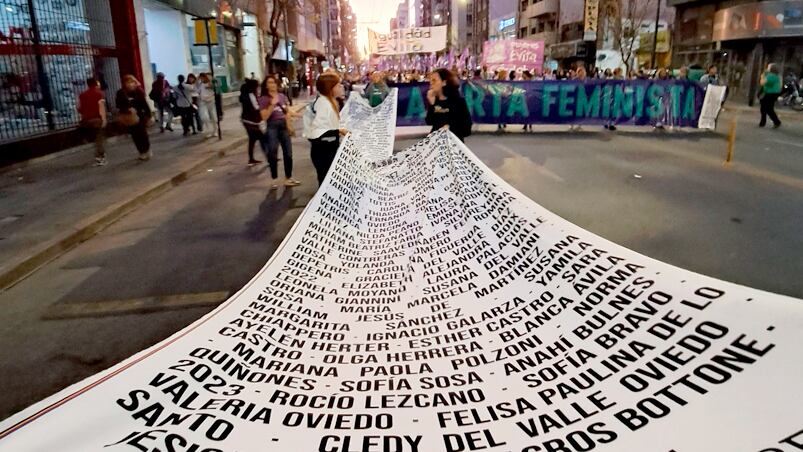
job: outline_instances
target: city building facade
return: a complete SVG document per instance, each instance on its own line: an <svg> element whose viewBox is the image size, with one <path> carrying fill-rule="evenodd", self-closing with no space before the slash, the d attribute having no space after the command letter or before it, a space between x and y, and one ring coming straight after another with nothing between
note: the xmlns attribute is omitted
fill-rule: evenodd
<svg viewBox="0 0 803 452"><path fill-rule="evenodd" d="M516 34L518 20L517 19L517 0L489 0L486 14L488 18L487 30L482 40L493 40L515 38Z"/></svg>
<svg viewBox="0 0 803 452"><path fill-rule="evenodd" d="M133 0L122 0L115 2L94 0L61 2L58 8L53 8L49 2L6 2L0 10L0 72L0 145L71 129L77 125L76 98L85 88L86 77L96 77L108 94L111 102L115 91L121 87L121 75L132 74L142 79L143 68L139 52L135 6ZM11 151L4 147L3 161Z"/></svg>
<svg viewBox="0 0 803 452"><path fill-rule="evenodd" d="M115 108L114 97L124 75L134 75L147 90L158 72L163 72L170 83L175 84L179 74L213 72L222 92L236 91L246 78L260 78L272 70L283 72L290 76L320 62L327 55L357 55L355 42L356 18L346 0L342 22L340 0L323 0L338 6L331 20L321 15L322 3L318 0L117 0L68 0L52 8L53 2L15 1L0 8L0 67L3 73L0 77L0 144L5 161L29 158L41 149L45 153L78 144L76 100L88 77L96 77L106 93L110 112ZM211 23L218 43L210 47L199 45L195 24ZM289 14L280 14L271 21L273 8L286 8Z"/></svg>
<svg viewBox="0 0 803 452"><path fill-rule="evenodd" d="M676 66L683 65L704 68L711 64L717 64L722 79L729 87L729 98L750 103L754 102L760 76L768 63L777 63L782 75L793 74L799 77L803 74L803 0L775 1L707 1L669 0L669 4L676 7L673 62Z"/></svg>
<svg viewBox="0 0 803 452"><path fill-rule="evenodd" d="M580 63L587 65L597 65L603 68L623 67L642 68L651 68L653 64L653 38L655 34L655 16L659 15L655 67L667 67L671 65L671 26L674 16L674 9L667 6L666 0L600 0L595 19L598 28L591 31L591 40L585 30L584 0L519 0L517 9L518 25L517 36L522 39L541 40L545 46L545 59L551 67L570 67ZM624 52L628 64L623 59Z"/></svg>
<svg viewBox="0 0 803 452"><path fill-rule="evenodd" d="M448 8L447 15L449 19L448 23L447 48L455 51L460 52L469 45L468 36L469 38L469 24L468 20L469 6L466 0L451 0Z"/></svg>
<svg viewBox="0 0 803 452"><path fill-rule="evenodd" d="M396 12L394 27L391 27L391 29L402 28L408 28L411 26L410 23L409 5L406 1L402 1L398 6Z"/></svg>
<svg viewBox="0 0 803 452"><path fill-rule="evenodd" d="M411 5L410 16L409 18L411 27L419 27L423 26L423 10L424 6L422 2L424 0L411 0L410 5Z"/></svg>
<svg viewBox="0 0 803 452"><path fill-rule="evenodd" d="M489 39L490 32L489 9L489 4L490 0L472 0L469 12L471 19L469 22L471 38L469 41L469 46L470 50L473 55L480 55L483 49L484 42Z"/></svg>

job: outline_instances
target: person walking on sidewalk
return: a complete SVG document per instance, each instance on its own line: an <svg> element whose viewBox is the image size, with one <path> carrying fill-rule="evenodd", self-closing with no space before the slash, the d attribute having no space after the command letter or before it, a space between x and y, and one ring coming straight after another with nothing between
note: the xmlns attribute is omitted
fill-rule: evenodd
<svg viewBox="0 0 803 452"><path fill-rule="evenodd" d="M188 73L185 86L190 95L192 103L192 111L194 119L193 126L193 132L203 132L203 126L200 116L199 109L198 78L192 73Z"/></svg>
<svg viewBox="0 0 803 452"><path fill-rule="evenodd" d="M278 189L278 149L280 144L282 149L285 182L284 186L298 186L300 182L292 178L293 165L292 154L292 144L287 121L294 119L294 114L288 109L288 101L285 95L279 92L279 83L275 76L269 74L264 80L261 87L261 94L259 101L260 111L267 111L267 130L263 137L263 148L269 164L272 181L271 189Z"/></svg>
<svg viewBox="0 0 803 452"><path fill-rule="evenodd" d="M176 105L181 118L181 122L184 136L188 135L191 129L193 130L193 134L197 134L193 121L194 121L194 109L195 107L191 100L192 90L185 82L185 77L182 75L178 75L178 83L175 91L176 95Z"/></svg>
<svg viewBox="0 0 803 452"><path fill-rule="evenodd" d="M139 160L146 161L151 158L150 144L147 129L148 123L152 120L151 111L140 83L133 75L126 75L123 79L123 87L116 93L116 105L118 109L118 121L125 126L133 141L139 153Z"/></svg>
<svg viewBox="0 0 803 452"><path fill-rule="evenodd" d="M98 81L94 78L90 78L86 80L87 85L87 89L79 95L78 106L77 108L80 115L79 129L84 139L95 144L95 166L102 166L106 165L105 139L105 129L107 122L107 112L104 92L100 88Z"/></svg>
<svg viewBox="0 0 803 452"><path fill-rule="evenodd" d="M767 116L773 121L773 128L777 128L781 126L781 122L775 111L775 105L781 92L782 86L781 80L776 63L769 63L766 70L762 75L760 81L760 107L761 117L759 127L765 127Z"/></svg>
<svg viewBox="0 0 803 452"><path fill-rule="evenodd" d="M258 103L257 92L260 84L256 80L246 79L242 85L240 90L239 101L241 105L241 120L248 136L248 165L252 166L262 162L254 158L254 147L256 143L260 143L265 131L265 122L262 117Z"/></svg>
<svg viewBox="0 0 803 452"><path fill-rule="evenodd" d="M198 104L199 114L203 125L203 129L207 131L205 138L217 137L217 129L217 109L215 103L215 88L208 73L200 73L198 83Z"/></svg>
<svg viewBox="0 0 803 452"><path fill-rule="evenodd" d="M340 142L340 136L345 135L348 131L339 127L340 119L337 97L342 94L343 88L338 75L333 72L326 72L319 77L315 85L318 95L307 108L304 115L304 131L303 136L311 142L311 159L316 170L319 186L323 182L335 158Z"/></svg>
<svg viewBox="0 0 803 452"><path fill-rule="evenodd" d="M164 74L159 72L151 86L151 90L148 97L153 101L158 113L158 117L160 128L160 132L164 133L164 130L173 131L171 124L174 116L172 108L173 100L173 93L172 88L165 78ZM167 113L167 117L165 122L165 113Z"/></svg>
<svg viewBox="0 0 803 452"><path fill-rule="evenodd" d="M472 122L466 102L459 92L459 83L448 69L442 68L436 70L430 74L430 88L427 93L428 109L425 119L425 123L432 126L432 132L447 126L461 141L471 134Z"/></svg>

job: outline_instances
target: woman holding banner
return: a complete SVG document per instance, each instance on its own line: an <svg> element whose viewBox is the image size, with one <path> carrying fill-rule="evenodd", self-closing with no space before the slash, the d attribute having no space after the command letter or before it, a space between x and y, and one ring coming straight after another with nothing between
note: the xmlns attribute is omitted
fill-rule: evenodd
<svg viewBox="0 0 803 452"><path fill-rule="evenodd" d="M471 134L472 123L468 107L459 90L459 81L448 69L442 68L436 70L430 74L430 88L427 93L427 98L429 105L425 120L427 125L432 125L432 132L447 126L461 141Z"/></svg>
<svg viewBox="0 0 803 452"><path fill-rule="evenodd" d="M319 94L307 108L304 114L304 131L303 136L311 142L311 159L316 170L319 184L323 182L335 158L340 142L340 137L348 132L344 129L339 129L340 117L337 97L343 94L343 87L339 75L334 72L326 72L319 77L316 83L316 88Z"/></svg>

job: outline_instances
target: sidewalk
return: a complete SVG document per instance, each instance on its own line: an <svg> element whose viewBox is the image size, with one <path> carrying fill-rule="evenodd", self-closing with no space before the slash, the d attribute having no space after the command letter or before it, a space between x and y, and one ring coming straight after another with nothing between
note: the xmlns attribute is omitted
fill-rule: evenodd
<svg viewBox="0 0 803 452"><path fill-rule="evenodd" d="M91 237L120 218L196 174L205 171L221 157L242 152L243 164L247 162L245 146L247 139L239 119L239 108L229 108L221 124L223 139L203 139L202 134L183 137L179 126L176 131L160 134L158 129L151 128L152 160L145 162L137 161L137 153L129 136L122 136L107 142L107 167L94 167L94 153L92 146L83 146L47 157L0 169L0 260L0 291L5 290L44 264ZM306 103L296 101L293 108L300 108Z"/></svg>
<svg viewBox="0 0 803 452"><path fill-rule="evenodd" d="M751 114L755 116L757 122L760 115L760 109L757 101L754 106L750 106L743 103L732 103L726 102L723 106L723 111L741 114ZM776 112L781 119L787 118L791 120L795 119L799 120L803 120L803 112L799 112L787 107L776 106Z"/></svg>

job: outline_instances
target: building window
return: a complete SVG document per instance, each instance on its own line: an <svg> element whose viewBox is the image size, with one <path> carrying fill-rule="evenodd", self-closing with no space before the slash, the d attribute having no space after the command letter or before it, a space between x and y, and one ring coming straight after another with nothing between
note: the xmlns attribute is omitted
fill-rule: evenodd
<svg viewBox="0 0 803 452"><path fill-rule="evenodd" d="M79 120L76 108L76 98L86 88L85 80L89 77L97 78L106 92L108 105L112 108L115 92L121 87L118 61L114 50L115 42L109 2L93 2L85 6L83 2L63 2L59 8L52 8L49 2L34 2L34 10L30 11L26 2L5 2L0 19L0 45L5 48L0 54L0 142L7 142L77 126ZM32 29L35 21L37 29Z"/></svg>

